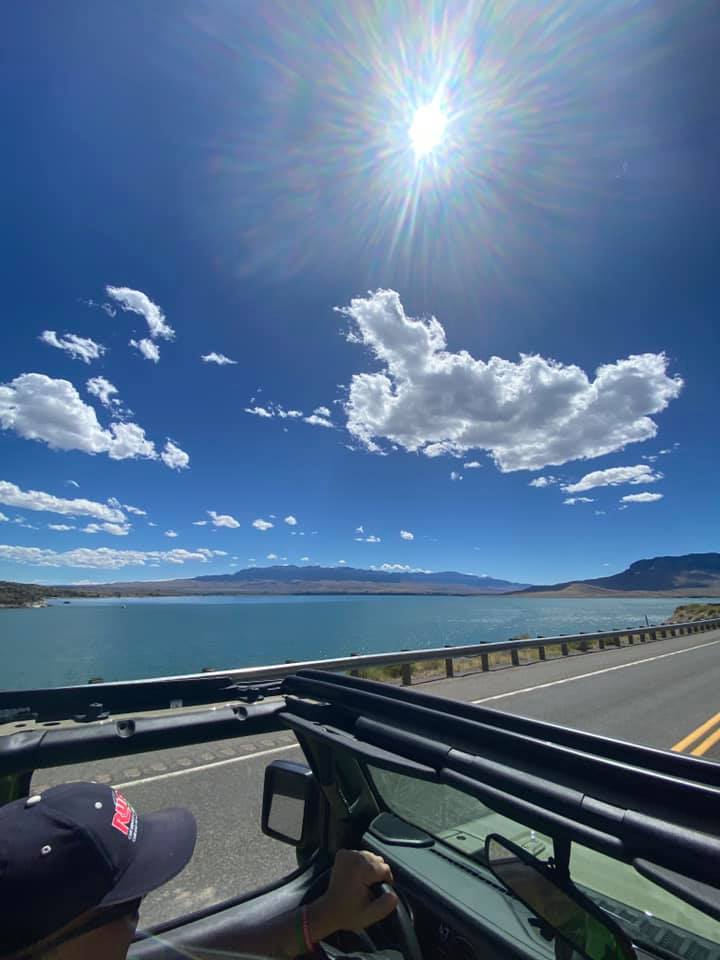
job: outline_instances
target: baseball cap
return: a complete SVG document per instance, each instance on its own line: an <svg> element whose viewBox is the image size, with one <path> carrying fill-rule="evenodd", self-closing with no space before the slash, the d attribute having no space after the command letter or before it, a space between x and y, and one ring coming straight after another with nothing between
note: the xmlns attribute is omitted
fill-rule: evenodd
<svg viewBox="0 0 720 960"><path fill-rule="evenodd" d="M167 809L140 816L119 791L98 783L74 782L49 788L41 794L17 800L0 807L0 955L19 951L46 938L90 909L109 907L139 898L176 876L188 863L195 847L196 825L193 815L183 808Z"/></svg>

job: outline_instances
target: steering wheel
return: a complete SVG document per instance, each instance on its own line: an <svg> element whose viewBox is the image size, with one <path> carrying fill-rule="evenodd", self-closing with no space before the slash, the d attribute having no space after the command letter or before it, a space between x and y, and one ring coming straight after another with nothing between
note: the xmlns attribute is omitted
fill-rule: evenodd
<svg viewBox="0 0 720 960"><path fill-rule="evenodd" d="M378 897L388 892L394 892L398 899L398 903L396 909L384 919L368 928L367 934L377 950L387 946L395 947L402 953L405 960L423 960L419 942L416 934L410 909L406 902L399 892L386 883L374 884L372 889Z"/></svg>
<svg viewBox="0 0 720 960"><path fill-rule="evenodd" d="M397 908L385 918L359 933L340 932L332 936L344 953L353 953L359 949L364 953L373 952L384 949L397 949L402 953L404 960L423 960L422 954L409 908L399 893L386 883L374 884L371 889L377 897L392 891L398 898ZM330 950L325 949L326 945L322 941L320 945L327 957L334 958L338 949L333 943Z"/></svg>

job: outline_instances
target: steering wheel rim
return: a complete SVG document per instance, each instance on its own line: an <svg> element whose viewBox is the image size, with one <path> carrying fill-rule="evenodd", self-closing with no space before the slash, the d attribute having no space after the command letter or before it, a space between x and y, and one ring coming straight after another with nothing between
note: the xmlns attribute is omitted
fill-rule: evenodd
<svg viewBox="0 0 720 960"><path fill-rule="evenodd" d="M387 883L373 885L372 889L378 897L387 892L394 892L398 899L398 905L391 914L359 933L339 932L344 936L355 938L360 944L362 953L375 952L389 948L382 945L382 941L389 940L391 948L399 950L405 960L423 960L422 955L409 908L400 894ZM325 957L335 960L338 950L334 945L320 941L319 945ZM352 949L341 952L353 953Z"/></svg>
<svg viewBox="0 0 720 960"><path fill-rule="evenodd" d="M384 919L368 928L366 933L377 949L383 949L376 945L372 930L387 931L387 936L382 939L390 939L403 955L404 960L423 960L419 942L414 927L412 916L409 908L401 894L387 883L373 885L373 890L380 896L387 892L392 892L397 896L398 900L396 909Z"/></svg>

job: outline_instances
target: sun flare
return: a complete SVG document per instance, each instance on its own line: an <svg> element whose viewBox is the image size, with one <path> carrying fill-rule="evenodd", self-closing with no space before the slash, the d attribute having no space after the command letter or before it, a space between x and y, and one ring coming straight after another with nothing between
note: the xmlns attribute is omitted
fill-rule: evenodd
<svg viewBox="0 0 720 960"><path fill-rule="evenodd" d="M409 131L409 137L417 158L421 158L432 152L434 148L441 144L443 140L447 123L447 119L437 102L433 101L419 107L415 112Z"/></svg>

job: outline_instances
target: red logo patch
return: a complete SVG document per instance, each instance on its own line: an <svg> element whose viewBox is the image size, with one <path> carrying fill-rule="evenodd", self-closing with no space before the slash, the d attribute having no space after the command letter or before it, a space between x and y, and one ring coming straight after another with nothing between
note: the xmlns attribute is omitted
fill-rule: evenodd
<svg viewBox="0 0 720 960"><path fill-rule="evenodd" d="M113 796L115 811L112 820L112 827L134 842L137 835L137 815L133 808L119 791L113 791Z"/></svg>

